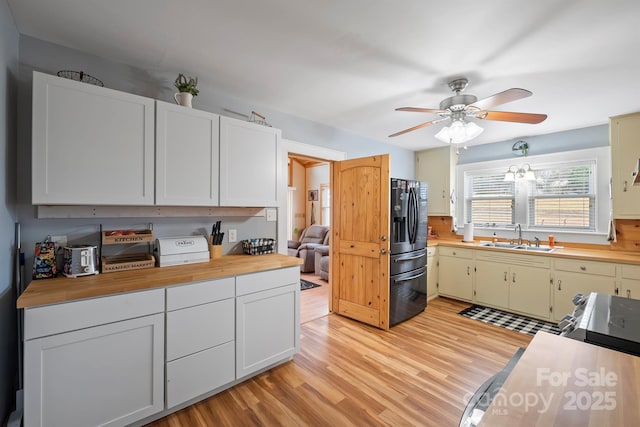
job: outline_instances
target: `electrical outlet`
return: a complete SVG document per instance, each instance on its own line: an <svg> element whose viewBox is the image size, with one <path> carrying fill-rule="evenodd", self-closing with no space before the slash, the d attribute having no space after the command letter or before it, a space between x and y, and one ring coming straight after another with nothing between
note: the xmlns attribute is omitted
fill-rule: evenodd
<svg viewBox="0 0 640 427"><path fill-rule="evenodd" d="M266 221L271 222L273 222L277 220L277 210L275 209L266 209Z"/></svg>
<svg viewBox="0 0 640 427"><path fill-rule="evenodd" d="M229 229L228 232L228 237L229 243L232 243L237 242L237 230L235 229Z"/></svg>

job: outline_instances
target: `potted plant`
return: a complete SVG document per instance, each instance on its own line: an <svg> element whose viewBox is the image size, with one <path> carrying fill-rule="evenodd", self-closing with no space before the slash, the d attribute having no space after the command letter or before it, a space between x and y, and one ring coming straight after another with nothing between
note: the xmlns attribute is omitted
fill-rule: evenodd
<svg viewBox="0 0 640 427"><path fill-rule="evenodd" d="M176 103L188 107L192 107L192 101L193 97L198 95L199 91L197 88L198 78L187 77L183 74L181 72L176 79L174 85L180 92L173 95Z"/></svg>

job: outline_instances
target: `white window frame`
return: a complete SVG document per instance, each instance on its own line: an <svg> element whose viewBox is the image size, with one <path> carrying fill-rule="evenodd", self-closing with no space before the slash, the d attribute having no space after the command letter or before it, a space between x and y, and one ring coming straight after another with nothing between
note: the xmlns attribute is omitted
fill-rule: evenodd
<svg viewBox="0 0 640 427"><path fill-rule="evenodd" d="M581 230L566 230L555 228L546 228L538 227L528 229L528 191L520 191L524 187L516 185L515 204L516 202L515 222L522 225L524 239L531 239L538 237L545 241L548 235L555 235L557 242L567 241L585 243L606 244L611 210L610 182L611 172L610 146L602 147L534 156L518 157L458 165L456 169L456 193L460 195L455 211L455 220L459 227L460 235L465 216L464 183L465 173L476 173L481 172L490 173L500 170L506 172L511 165L530 164L533 170L549 167L560 164L568 164L587 161L595 161L595 169L594 174L596 206L595 211L595 231ZM514 230L510 227L487 227L483 224L474 224L475 234L479 236L491 236L495 232L498 237L510 239L514 237Z"/></svg>

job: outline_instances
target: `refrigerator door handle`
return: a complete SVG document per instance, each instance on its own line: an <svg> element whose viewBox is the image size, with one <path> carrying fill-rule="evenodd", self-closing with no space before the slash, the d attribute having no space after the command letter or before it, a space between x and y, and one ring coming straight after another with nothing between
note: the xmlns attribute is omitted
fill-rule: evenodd
<svg viewBox="0 0 640 427"><path fill-rule="evenodd" d="M394 279L394 283L398 283L413 280L423 276L427 273L426 272L422 272L422 273L412 276L405 278L398 279Z"/></svg>

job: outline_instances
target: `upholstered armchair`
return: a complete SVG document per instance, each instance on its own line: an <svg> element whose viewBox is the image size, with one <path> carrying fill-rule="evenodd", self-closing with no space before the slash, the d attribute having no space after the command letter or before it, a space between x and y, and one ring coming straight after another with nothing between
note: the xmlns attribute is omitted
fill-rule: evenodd
<svg viewBox="0 0 640 427"><path fill-rule="evenodd" d="M320 245L314 249L315 255L315 274L325 281L329 281L329 257L330 245Z"/></svg>
<svg viewBox="0 0 640 427"><path fill-rule="evenodd" d="M315 255L314 252L315 247L322 245L328 237L329 227L318 225L312 225L303 230L298 241L288 241L288 255L301 258L304 262L300 267L301 272L306 273L310 273L314 272Z"/></svg>

